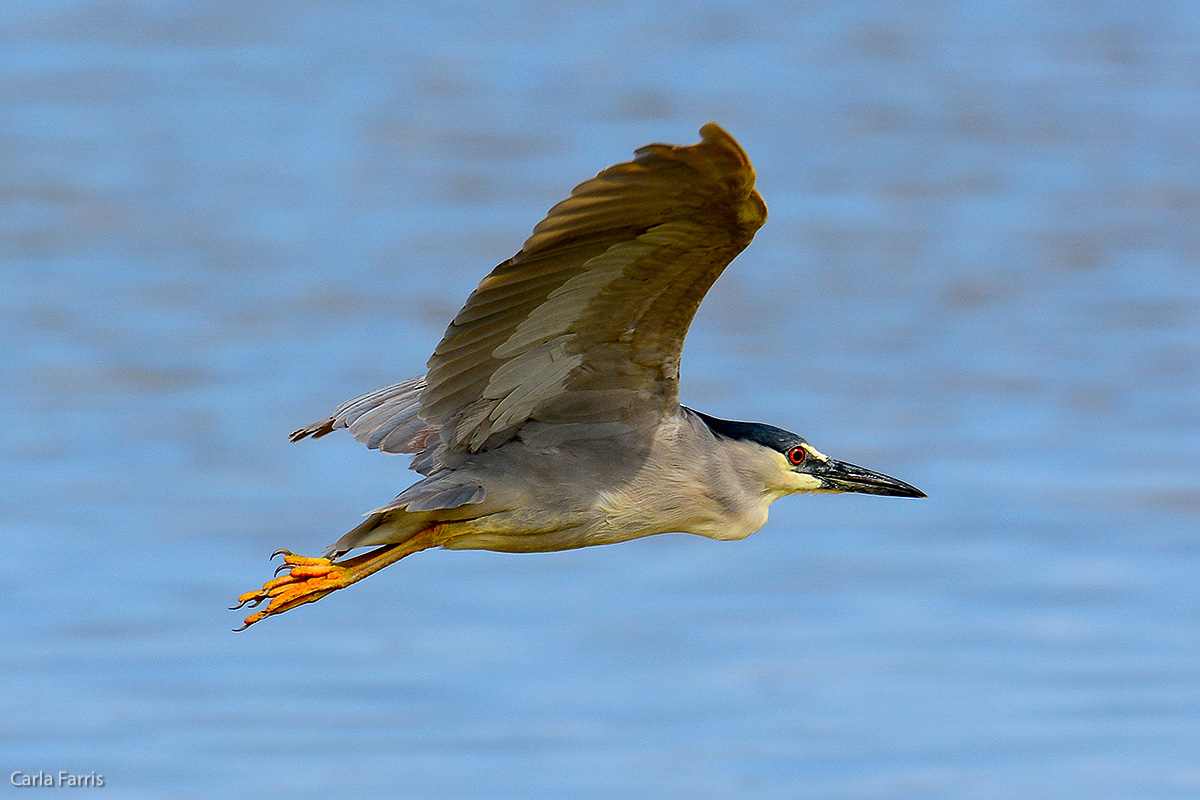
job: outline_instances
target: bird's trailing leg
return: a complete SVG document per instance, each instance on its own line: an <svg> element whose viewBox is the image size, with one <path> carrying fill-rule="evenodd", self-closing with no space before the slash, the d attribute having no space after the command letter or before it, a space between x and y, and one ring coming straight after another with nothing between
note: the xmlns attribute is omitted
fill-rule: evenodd
<svg viewBox="0 0 1200 800"><path fill-rule="evenodd" d="M265 583L262 589L239 595L236 610L248 605L253 608L267 601L267 607L248 616L239 631L263 619L318 600L338 589L345 588L413 553L439 545L443 542L438 536L439 526L434 526L419 533L403 543L385 545L358 556L338 562L325 558L314 558L295 555L286 550L279 550L271 556L283 554L284 562L277 570L287 572Z"/></svg>

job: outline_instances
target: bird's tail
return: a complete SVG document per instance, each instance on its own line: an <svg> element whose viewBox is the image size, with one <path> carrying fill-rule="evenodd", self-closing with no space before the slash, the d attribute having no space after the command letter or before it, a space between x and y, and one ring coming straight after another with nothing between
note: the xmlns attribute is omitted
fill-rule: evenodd
<svg viewBox="0 0 1200 800"><path fill-rule="evenodd" d="M323 557L336 560L355 548L388 544L397 544L405 542L430 525L429 514L391 511L387 513L371 513L357 526L343 535L323 552Z"/></svg>

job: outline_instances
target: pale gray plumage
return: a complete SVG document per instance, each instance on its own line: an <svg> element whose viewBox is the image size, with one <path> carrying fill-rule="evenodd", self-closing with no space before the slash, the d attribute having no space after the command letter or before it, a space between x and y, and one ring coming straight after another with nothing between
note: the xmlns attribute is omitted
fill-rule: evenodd
<svg viewBox="0 0 1200 800"><path fill-rule="evenodd" d="M296 431L291 436L292 442L308 436L318 438L340 428L348 428L355 439L373 449L392 454L407 453L424 453L427 436L437 431L420 416L420 396L426 385L425 376L421 375L363 394L339 405L331 417ZM413 460L412 469L428 475L429 465L424 469L420 468L419 457Z"/></svg>
<svg viewBox="0 0 1200 800"><path fill-rule="evenodd" d="M851 491L923 497L902 481L829 459L798 436L769 426L717 420L679 406L679 363L685 333L706 291L766 220L766 206L754 187L754 172L742 148L716 124L702 127L700 143L687 147L652 145L639 149L634 160L608 168L578 187L537 225L519 253L496 267L470 296L429 359L426 374L363 395L340 405L331 417L297 431L292 440L348 428L356 440L385 453L414 453L412 468L425 476L328 549L334 558L357 546L401 543L437 525L435 546L520 551L550 550L621 541L662 532L682 530L716 538L742 538L763 525L770 501L796 491Z"/></svg>

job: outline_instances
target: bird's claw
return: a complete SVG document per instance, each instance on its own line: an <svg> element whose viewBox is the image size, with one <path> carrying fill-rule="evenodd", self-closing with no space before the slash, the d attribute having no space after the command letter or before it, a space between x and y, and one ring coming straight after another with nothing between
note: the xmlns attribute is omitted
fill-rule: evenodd
<svg viewBox="0 0 1200 800"><path fill-rule="evenodd" d="M295 555L288 551L281 549L272 554L272 558L282 554L285 560L275 571L276 577L266 582L261 589L240 595L235 610L245 607L255 608L267 601L267 607L248 616L241 627L235 630L242 630L265 618L317 600L348 583L345 579L345 568L326 558L313 558ZM286 569L286 574L280 575Z"/></svg>
<svg viewBox="0 0 1200 800"><path fill-rule="evenodd" d="M402 543L385 544L368 552L336 562L326 558L312 558L296 555L286 550L278 550L272 557L283 554L284 562L276 576L264 584L261 589L238 596L238 609L247 606L254 608L265 602L266 608L247 617L240 631L265 618L320 599L333 591L346 587L411 554L425 549L445 545L446 538L440 525L433 525ZM286 574L278 575L284 569Z"/></svg>

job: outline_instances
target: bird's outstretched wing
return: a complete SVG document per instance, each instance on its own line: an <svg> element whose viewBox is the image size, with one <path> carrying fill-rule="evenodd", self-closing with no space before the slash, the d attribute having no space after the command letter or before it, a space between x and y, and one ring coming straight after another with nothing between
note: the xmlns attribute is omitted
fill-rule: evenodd
<svg viewBox="0 0 1200 800"><path fill-rule="evenodd" d="M529 420L604 434L605 423L628 423L642 417L655 422L678 405L678 371L684 336L700 302L725 267L747 245L766 218L766 205L754 188L754 171L745 153L730 135L711 122L701 129L701 142L687 147L654 144L639 149L633 161L615 165L575 188L569 198L553 207L515 256L496 267L470 296L428 361L427 384L420 397L420 418L441 430L441 444L451 451L478 451L504 442Z"/></svg>
<svg viewBox="0 0 1200 800"><path fill-rule="evenodd" d="M538 224L520 252L495 268L469 297L428 361L428 374L344 402L331 417L293 433L294 440L348 426L357 440L383 451L417 453L412 467L428 475L448 452L476 452L505 442L531 421L559 440L613 435L631 425L655 423L678 406L678 371L684 337L701 300L726 266L747 245L766 218L766 206L754 187L754 171L745 153L729 134L712 122L701 129L701 142L690 146L649 145L636 151L635 160L610 167L577 187Z"/></svg>

